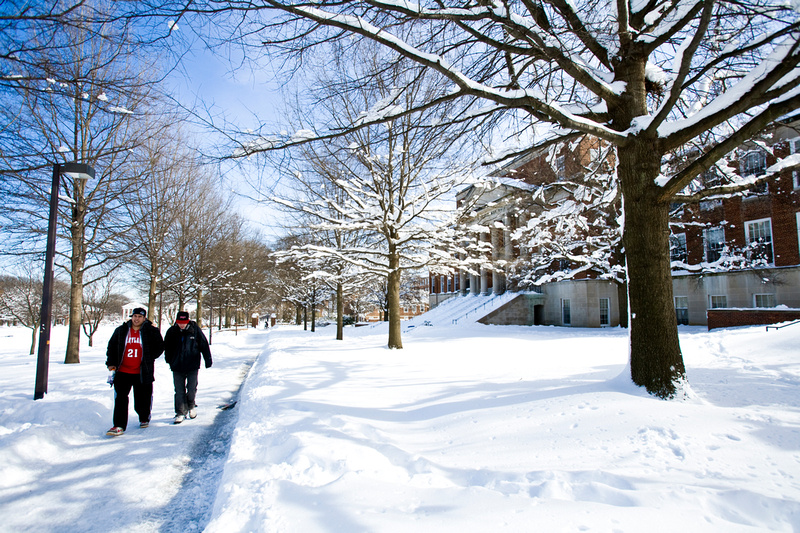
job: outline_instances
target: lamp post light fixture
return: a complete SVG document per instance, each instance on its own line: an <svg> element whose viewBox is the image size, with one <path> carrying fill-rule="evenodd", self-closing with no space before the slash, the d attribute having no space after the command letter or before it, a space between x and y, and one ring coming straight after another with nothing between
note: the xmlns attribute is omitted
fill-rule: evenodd
<svg viewBox="0 0 800 533"><path fill-rule="evenodd" d="M53 168L49 213L48 230L41 309L40 329L34 400L42 399L47 391L49 358L53 284L58 206L58 194L60 187L60 179L62 174L68 175L74 179L93 179L96 171L90 165L71 162L62 164L54 163Z"/></svg>

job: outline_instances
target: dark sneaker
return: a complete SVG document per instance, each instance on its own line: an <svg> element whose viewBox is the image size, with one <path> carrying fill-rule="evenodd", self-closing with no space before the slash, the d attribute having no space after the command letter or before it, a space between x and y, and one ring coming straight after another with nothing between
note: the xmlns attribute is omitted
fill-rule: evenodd
<svg viewBox="0 0 800 533"><path fill-rule="evenodd" d="M149 421L142 421L144 422L140 422L140 428L147 428L149 425Z"/></svg>
<svg viewBox="0 0 800 533"><path fill-rule="evenodd" d="M110 428L106 433L107 435L112 436L118 436L122 435L125 431L120 427L115 427L117 426Z"/></svg>

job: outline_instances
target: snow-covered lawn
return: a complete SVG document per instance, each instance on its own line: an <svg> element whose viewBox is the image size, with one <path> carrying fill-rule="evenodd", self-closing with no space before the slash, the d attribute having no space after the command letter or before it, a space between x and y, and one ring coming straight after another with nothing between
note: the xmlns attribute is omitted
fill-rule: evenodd
<svg viewBox="0 0 800 533"><path fill-rule="evenodd" d="M651 398L628 382L626 330L591 330L545 327L494 327L475 324L453 327L419 327L404 335L404 350L387 350L385 328L347 328L345 341L334 341L332 326L313 333L293 327L214 334L214 367L200 371L199 418L173 427L172 394L167 364L159 362L154 403L154 424L148 429L131 428L123 437L107 438L103 433L111 423L112 394L105 382L102 349L84 349L81 365L61 365L62 350L56 342L46 399L32 402L36 358L26 355L27 330L0 330L0 531L281 531L288 532L693 531L798 531L800 520L800 325L766 333L764 326L707 332L701 328L681 328L681 339L691 387L689 400L668 402ZM239 372L258 354L234 409L214 410L234 393Z"/></svg>

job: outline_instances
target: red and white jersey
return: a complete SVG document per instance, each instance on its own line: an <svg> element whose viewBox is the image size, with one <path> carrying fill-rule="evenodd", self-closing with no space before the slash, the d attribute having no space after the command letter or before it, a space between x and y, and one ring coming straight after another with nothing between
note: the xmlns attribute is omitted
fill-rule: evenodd
<svg viewBox="0 0 800 533"><path fill-rule="evenodd" d="M126 344L121 364L118 370L120 372L132 374L138 374L141 364L143 354L140 330L137 331L130 328L126 340Z"/></svg>

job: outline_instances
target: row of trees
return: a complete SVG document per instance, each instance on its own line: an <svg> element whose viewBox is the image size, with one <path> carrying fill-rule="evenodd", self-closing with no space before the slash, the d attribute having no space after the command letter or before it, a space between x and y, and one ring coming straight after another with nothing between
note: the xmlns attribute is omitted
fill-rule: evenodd
<svg viewBox="0 0 800 533"><path fill-rule="evenodd" d="M673 306L669 250L669 211L672 201L730 193L743 185L739 180L727 185L706 187L696 178L775 121L800 107L800 20L791 5L764 1L605 2L601 1L459 1L416 4L365 0L354 2L321 1L310 3L276 0L245 4L199 0L180 4L180 11L161 4L147 7L166 16L212 15L217 22L230 22L230 33L238 42L255 44L301 72L313 50L354 52L363 41L382 49L378 70L352 79L356 90L367 93L393 66L434 81L439 90L418 99L408 97L415 89L401 84L388 101L371 102L364 115L316 133L266 137L249 144L255 150L273 150L341 135L356 135L378 124L390 124L449 105L461 109L435 125L495 126L494 131L511 136L534 132L525 150L571 139L576 133L594 136L615 148L613 186L619 188L623 219L623 238L630 310L630 359L632 380L659 397L675 397L686 378ZM400 266L390 263L388 274L395 275Z"/></svg>
<svg viewBox="0 0 800 533"><path fill-rule="evenodd" d="M461 268L481 259L480 244L450 230L457 226L441 202L469 173L461 158L476 161L474 147L483 142L492 147L507 139L523 139L518 152L508 151L495 160L589 135L613 149L613 167L594 183L591 198L621 211L622 247L610 241L599 246L624 252L630 315L630 358L632 380L660 398L675 396L686 378L673 308L668 236L670 204L740 191L745 184L735 177L720 186L698 179L739 147L800 105L800 21L788 3L690 0L671 4L597 1L563 2L460 1L421 5L373 1L304 3L275 0L244 4L204 0L174 3L155 1L117 4L114 21L161 20L171 30L178 22L210 22L261 67L265 51L299 76L308 74L317 50L335 75L313 79L296 109L291 131L230 132L242 156L297 147L283 170L299 177L282 202L305 217L301 225L312 229L293 246L295 257L329 262L321 271L342 286L366 272L386 277L390 304L390 346L400 348L399 323L392 323L402 271L413 268ZM62 90L72 117L93 110L109 125L131 125L127 111L148 106L150 93L134 91L127 101L106 105L115 95L84 71L80 76L31 76L39 85L31 94L45 101ZM81 139L86 135L73 126L69 135L47 138L49 154L58 155L61 145L78 160L94 162ZM64 191L74 196L70 232L80 224L84 195L77 183ZM22 85L28 71L16 77L4 74L2 87ZM122 163L139 144L106 154ZM105 24L91 27L90 35L105 37L113 27ZM19 53L2 57L19 68ZM18 32L3 38L22 47ZM28 137L1 130L10 140ZM123 75L121 85L139 86ZM448 263L453 257L468 262L464 265ZM78 30L78 45L89 42ZM15 153L36 153L21 146ZM34 126L17 128L24 135Z"/></svg>
<svg viewBox="0 0 800 533"><path fill-rule="evenodd" d="M180 308L191 298L202 306L204 294L217 283L219 302L236 299L238 305L249 306L260 286L253 272L265 251L233 211L214 167L202 161L186 115L181 113L166 92L165 76L169 73L168 49L131 20L120 17L126 2L54 1L23 4L0 14L0 133L0 192L5 200L0 210L3 237L0 248L7 265L23 264L29 267L9 282L1 297L2 309L36 331L39 323L35 282L40 276L33 267L43 255L50 190L49 172L55 162L75 161L92 165L97 171L95 180L85 182L62 175L59 193L57 267L68 282L67 295L57 294L57 306L67 300L68 341L65 362L78 364L81 329L91 339L101 320L113 309L117 313L121 306L114 287L143 287L151 317L164 301L175 301ZM17 295L24 285L29 303L26 310Z"/></svg>

